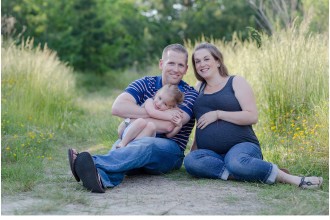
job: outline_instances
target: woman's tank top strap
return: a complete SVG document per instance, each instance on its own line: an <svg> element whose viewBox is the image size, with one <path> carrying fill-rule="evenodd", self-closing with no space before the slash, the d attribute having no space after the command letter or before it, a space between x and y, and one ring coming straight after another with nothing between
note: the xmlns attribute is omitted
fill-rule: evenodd
<svg viewBox="0 0 330 220"><path fill-rule="evenodd" d="M198 92L200 93L205 91L204 90L206 86L206 82L204 81L203 81L200 87Z"/></svg>
<svg viewBox="0 0 330 220"><path fill-rule="evenodd" d="M232 83L233 79L235 76L236 75L231 75L233 76L229 76L231 77L229 78L227 83L225 87L227 87L228 86L234 94L234 91Z"/></svg>

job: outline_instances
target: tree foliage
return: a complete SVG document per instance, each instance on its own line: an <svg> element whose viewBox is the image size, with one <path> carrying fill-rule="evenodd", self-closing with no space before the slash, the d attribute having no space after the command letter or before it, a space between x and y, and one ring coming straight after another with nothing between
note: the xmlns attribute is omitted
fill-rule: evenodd
<svg viewBox="0 0 330 220"><path fill-rule="evenodd" d="M310 0L288 0L274 1L252 0L241 1L223 0L89 0L58 0L54 1L46 0L1 0L2 24L2 38L14 37L18 42L33 36L35 44L47 44L49 48L55 50L63 61L67 62L78 70L100 73L104 73L108 70L121 68L148 62L159 56L163 47L171 43L182 43L186 40L196 41L209 38L231 40L234 31L244 40L249 37L251 28L255 30L268 29L271 25L266 27L261 21L260 13L265 12L264 21L276 22L279 17L273 2L291 3L290 8L294 13L290 14L290 23L295 16L303 16L305 11L301 10L303 5L312 5ZM324 22L320 22L328 13L328 4L327 0L321 0L316 6L314 12L317 19L312 22L314 31L320 31L325 29ZM263 3L262 7L251 7L253 2L258 4Z"/></svg>

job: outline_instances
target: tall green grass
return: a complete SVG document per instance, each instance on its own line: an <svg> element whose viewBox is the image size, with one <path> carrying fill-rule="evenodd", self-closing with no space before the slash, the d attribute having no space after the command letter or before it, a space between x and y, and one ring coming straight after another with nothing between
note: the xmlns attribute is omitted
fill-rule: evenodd
<svg viewBox="0 0 330 220"><path fill-rule="evenodd" d="M328 125L329 72L328 59L328 34L309 34L306 27L300 26L276 33L272 36L260 33L261 46L252 40L243 42L235 36L233 41L228 43L220 40L209 40L220 49L224 56L225 63L232 75L240 75L245 77L252 87L256 96L259 113L259 123L254 127L261 142L265 157L269 161L288 167L293 171L303 174L309 174L322 175L328 177L328 160L329 156ZM189 73L184 78L192 84L196 84L196 80L190 67ZM186 44L191 54L195 46L188 42Z"/></svg>
<svg viewBox="0 0 330 220"><path fill-rule="evenodd" d="M27 190L31 188L37 179L41 178L42 174L42 161L45 159L51 160L51 146L56 137L56 132L68 124L67 120L71 118L72 110L74 106L72 102L75 91L75 81L72 74L72 69L60 62L55 53L46 48L33 48L33 40L27 40L19 46L15 46L12 42L4 42L1 49L2 60L1 71L1 144L2 178L3 182L14 185L17 184L17 188L23 190Z"/></svg>

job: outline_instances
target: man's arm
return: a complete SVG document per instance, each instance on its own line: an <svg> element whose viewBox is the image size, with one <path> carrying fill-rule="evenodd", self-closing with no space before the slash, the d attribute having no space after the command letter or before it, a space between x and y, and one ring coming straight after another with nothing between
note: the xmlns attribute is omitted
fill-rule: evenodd
<svg viewBox="0 0 330 220"><path fill-rule="evenodd" d="M117 97L113 104L112 109L112 115L117 116L123 118L129 118L134 119L139 118L143 118L154 123L156 126L156 132L161 133L167 133L173 130L174 126L172 122L168 121L150 118L150 117L145 109L137 104L135 98L130 94L126 92L124 92Z"/></svg>
<svg viewBox="0 0 330 220"><path fill-rule="evenodd" d="M183 125L179 126L175 126L174 129L170 132L166 134L165 134L167 138L169 138L173 137L181 130L182 126Z"/></svg>
<svg viewBox="0 0 330 220"><path fill-rule="evenodd" d="M112 106L112 115L114 115L123 118L148 118L149 116L145 109L140 106L137 105L136 102L135 98L130 94L126 92L120 94L115 100Z"/></svg>
<svg viewBox="0 0 330 220"><path fill-rule="evenodd" d="M182 126L182 119L179 115L179 117L175 117L172 119L172 123L175 125L174 129L170 132L166 134L166 137L170 138L173 137L181 130Z"/></svg>

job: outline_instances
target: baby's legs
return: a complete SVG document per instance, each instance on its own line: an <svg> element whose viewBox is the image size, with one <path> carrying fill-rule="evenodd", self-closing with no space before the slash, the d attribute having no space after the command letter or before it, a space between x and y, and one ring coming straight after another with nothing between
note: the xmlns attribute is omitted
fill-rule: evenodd
<svg viewBox="0 0 330 220"><path fill-rule="evenodd" d="M125 146L130 142L135 139L137 139L143 137L154 137L156 134L156 127L152 122L148 122L145 120L141 118L137 119L133 122L130 125L126 133L122 139L122 141L117 145L117 149L118 148Z"/></svg>
<svg viewBox="0 0 330 220"><path fill-rule="evenodd" d="M118 137L121 138L124 131L126 127L125 123L124 122L123 120L118 127L117 131L118 133Z"/></svg>
<svg viewBox="0 0 330 220"><path fill-rule="evenodd" d="M146 126L145 127L139 134L135 139L141 138L144 137L155 137L156 135L156 127L154 123L152 122L147 122Z"/></svg>
<svg viewBox="0 0 330 220"><path fill-rule="evenodd" d="M117 146L117 148L125 146L131 141L135 139L146 126L147 125L147 121L141 118L140 118L138 119L137 119L130 124L126 133L122 138L122 140Z"/></svg>

